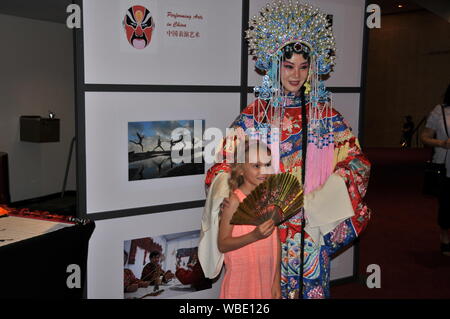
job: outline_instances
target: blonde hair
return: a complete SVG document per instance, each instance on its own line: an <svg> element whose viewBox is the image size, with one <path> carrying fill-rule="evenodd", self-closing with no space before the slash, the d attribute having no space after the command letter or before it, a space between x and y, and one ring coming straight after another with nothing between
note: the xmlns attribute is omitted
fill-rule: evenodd
<svg viewBox="0 0 450 319"><path fill-rule="evenodd" d="M244 183L244 179L242 174L243 172L243 165L244 164L241 163L237 164L231 164L231 174L228 181L229 186L231 191L235 190Z"/></svg>
<svg viewBox="0 0 450 319"><path fill-rule="evenodd" d="M249 154L250 148L256 148L258 152L260 147L266 147L268 154L271 154L271 151L268 145L259 141L259 139L257 143L250 143L248 138L246 135L245 141L245 145L244 149L245 153L245 163L237 163L237 154L234 154L234 163L230 163L231 171L230 176L228 182L231 192L235 190L244 183L244 179L243 175L244 171L244 164L249 162Z"/></svg>

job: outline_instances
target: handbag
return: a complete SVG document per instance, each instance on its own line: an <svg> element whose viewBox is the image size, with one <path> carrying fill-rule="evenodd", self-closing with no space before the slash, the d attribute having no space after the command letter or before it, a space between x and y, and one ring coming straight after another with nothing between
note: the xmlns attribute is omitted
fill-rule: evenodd
<svg viewBox="0 0 450 319"><path fill-rule="evenodd" d="M443 184L446 177L446 164L445 166L448 150L443 163L434 163L428 160L425 164L424 171L424 178L423 193L426 195L438 196ZM444 108L441 104L442 111L445 130L448 138L448 132L445 115Z"/></svg>

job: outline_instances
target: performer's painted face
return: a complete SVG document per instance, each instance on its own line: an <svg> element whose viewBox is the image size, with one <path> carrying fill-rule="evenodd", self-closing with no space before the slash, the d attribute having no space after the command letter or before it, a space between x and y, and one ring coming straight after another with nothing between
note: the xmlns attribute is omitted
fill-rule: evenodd
<svg viewBox="0 0 450 319"><path fill-rule="evenodd" d="M127 39L132 46L137 49L143 49L150 43L154 26L153 19L149 10L142 6L137 6L129 8L125 17L123 23L126 33Z"/></svg>
<svg viewBox="0 0 450 319"><path fill-rule="evenodd" d="M281 63L281 82L285 90L290 93L297 93L307 79L308 75L309 68L309 64L308 60L304 58L302 54L293 53L291 58L283 60Z"/></svg>

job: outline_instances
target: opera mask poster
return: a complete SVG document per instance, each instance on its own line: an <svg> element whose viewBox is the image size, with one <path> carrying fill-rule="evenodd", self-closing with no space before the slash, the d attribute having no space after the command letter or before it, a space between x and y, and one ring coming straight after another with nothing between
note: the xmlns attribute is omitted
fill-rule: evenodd
<svg viewBox="0 0 450 319"><path fill-rule="evenodd" d="M142 6L137 5L130 7L127 11L123 21L124 30L128 41L133 48L140 50L144 49L151 43L152 35L153 31L155 27L154 19L150 11L146 8Z"/></svg>

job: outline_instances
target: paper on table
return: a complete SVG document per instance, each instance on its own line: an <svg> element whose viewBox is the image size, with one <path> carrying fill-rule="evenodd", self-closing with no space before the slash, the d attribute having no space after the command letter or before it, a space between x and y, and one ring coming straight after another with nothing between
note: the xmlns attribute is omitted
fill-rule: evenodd
<svg viewBox="0 0 450 319"><path fill-rule="evenodd" d="M73 226L72 224L61 223L21 217L10 216L0 219L0 246L6 245L33 237L61 229L66 227Z"/></svg>

